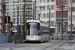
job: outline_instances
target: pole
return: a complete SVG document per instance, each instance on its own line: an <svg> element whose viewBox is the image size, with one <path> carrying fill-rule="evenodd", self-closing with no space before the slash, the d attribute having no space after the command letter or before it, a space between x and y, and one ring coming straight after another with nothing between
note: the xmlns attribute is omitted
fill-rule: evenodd
<svg viewBox="0 0 75 50"><path fill-rule="evenodd" d="M8 15L7 18L7 36L8 34L8 26L9 28L8 23Z"/></svg>
<svg viewBox="0 0 75 50"><path fill-rule="evenodd" d="M19 6L17 6L17 39L19 40L19 38L18 37L20 36L19 33L20 35L19 28ZM14 37L16 38L16 36ZM14 40L16 41L16 39Z"/></svg>
<svg viewBox="0 0 75 50"><path fill-rule="evenodd" d="M20 1L20 31L21 31L21 0ZM21 32L20 32L20 36L21 36Z"/></svg>
<svg viewBox="0 0 75 50"><path fill-rule="evenodd" d="M35 21L36 19L36 0L35 1Z"/></svg>
<svg viewBox="0 0 75 50"><path fill-rule="evenodd" d="M25 13L27 12L25 12L26 0L24 0L25 4L24 6L24 10L23 13L24 11L23 16L23 29L24 41L26 38L25 27L25 23L26 25L25 20Z"/></svg>
<svg viewBox="0 0 75 50"><path fill-rule="evenodd" d="M71 36L72 34L72 2L71 4Z"/></svg>
<svg viewBox="0 0 75 50"><path fill-rule="evenodd" d="M34 1L33 3L33 21L34 19Z"/></svg>
<svg viewBox="0 0 75 50"><path fill-rule="evenodd" d="M49 39L51 34L50 33L50 6L49 9Z"/></svg>
<svg viewBox="0 0 75 50"><path fill-rule="evenodd" d="M6 28L5 21L5 16L6 10L6 6L7 5L3 6L3 18L2 19L4 20L3 27L3 33L4 35L6 31L5 26ZM2 0L2 2L5 2L5 0Z"/></svg>
<svg viewBox="0 0 75 50"><path fill-rule="evenodd" d="M28 5L28 21L29 19L29 3Z"/></svg>
<svg viewBox="0 0 75 50"><path fill-rule="evenodd" d="M9 36L11 32L10 31L11 27L10 29L10 21L9 24Z"/></svg>
<svg viewBox="0 0 75 50"><path fill-rule="evenodd" d="M63 41L63 5L62 8L62 31L61 38Z"/></svg>
<svg viewBox="0 0 75 50"><path fill-rule="evenodd" d="M19 18L19 7L17 5L17 33L18 35L18 30L19 20L18 16Z"/></svg>

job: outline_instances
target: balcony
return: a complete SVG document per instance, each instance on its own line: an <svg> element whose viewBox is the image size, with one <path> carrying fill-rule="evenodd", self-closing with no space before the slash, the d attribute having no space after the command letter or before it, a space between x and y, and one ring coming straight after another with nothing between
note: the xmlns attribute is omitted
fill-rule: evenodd
<svg viewBox="0 0 75 50"><path fill-rule="evenodd" d="M56 22L62 22L62 18L60 19L56 19ZM63 17L63 21L67 22L68 19L64 18Z"/></svg>

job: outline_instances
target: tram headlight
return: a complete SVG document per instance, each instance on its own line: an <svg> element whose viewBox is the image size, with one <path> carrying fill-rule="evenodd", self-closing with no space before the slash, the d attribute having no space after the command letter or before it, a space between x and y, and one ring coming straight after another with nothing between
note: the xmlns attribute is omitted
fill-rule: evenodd
<svg viewBox="0 0 75 50"><path fill-rule="evenodd" d="M38 37L37 35L36 37Z"/></svg>
<svg viewBox="0 0 75 50"><path fill-rule="evenodd" d="M28 37L30 36L25 36Z"/></svg>

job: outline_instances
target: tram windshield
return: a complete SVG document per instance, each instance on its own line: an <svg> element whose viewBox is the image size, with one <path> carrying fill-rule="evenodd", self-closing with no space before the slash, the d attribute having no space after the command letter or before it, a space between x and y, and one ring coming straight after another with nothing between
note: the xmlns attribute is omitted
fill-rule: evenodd
<svg viewBox="0 0 75 50"><path fill-rule="evenodd" d="M26 24L27 29L26 27L27 30L27 35L38 35L39 30L40 26L40 24L38 23L29 22L27 23Z"/></svg>

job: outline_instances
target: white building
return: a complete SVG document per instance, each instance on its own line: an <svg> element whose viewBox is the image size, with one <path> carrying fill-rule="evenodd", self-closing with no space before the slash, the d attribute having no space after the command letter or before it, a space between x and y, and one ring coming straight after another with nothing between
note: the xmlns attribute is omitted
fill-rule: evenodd
<svg viewBox="0 0 75 50"><path fill-rule="evenodd" d="M13 21L13 27L17 27L17 15L19 19L18 23L19 21L19 25L23 25L23 5L25 4L24 1L25 0L6 0L6 16L10 16L11 18L12 23ZM35 4L35 0L26 0L26 17L25 21L27 21L29 19L33 19L33 3L34 1L34 5ZM17 30L15 29L13 29L13 32L17 32ZM36 5L37 5L38 1L39 0L36 0ZM19 15L18 16L17 11L19 11ZM17 7L19 7L19 10L17 10ZM35 10L35 5L34 6L34 12ZM36 17L34 15L34 17L35 19ZM20 20L21 17L21 22ZM28 7L29 5L29 9ZM35 15L35 11L34 14ZM20 3L20 1L21 1L21 2ZM28 18L28 16L29 16L29 17ZM36 7L37 7L37 6L36 6Z"/></svg>
<svg viewBox="0 0 75 50"><path fill-rule="evenodd" d="M19 25L20 23L22 26L23 20L23 7L22 6L24 5L23 0L6 0L6 16L10 16L11 18L12 23L13 21L13 27L17 27L17 18L18 14L17 16L17 11L19 11L19 18L18 16L19 20ZM17 7L19 7L19 10L17 10ZM20 22L20 16L21 18L21 24ZM21 4L21 8L20 6ZM14 29L13 31L15 31ZM21 1L21 2L20 3L20 1Z"/></svg>
<svg viewBox="0 0 75 50"><path fill-rule="evenodd" d="M44 21L49 23L49 5L50 7L50 24L51 26L50 27L52 32L55 32L55 23L56 19L55 14L55 7L56 3L55 5L56 1L57 0L38 0L38 5L40 13L40 20Z"/></svg>

